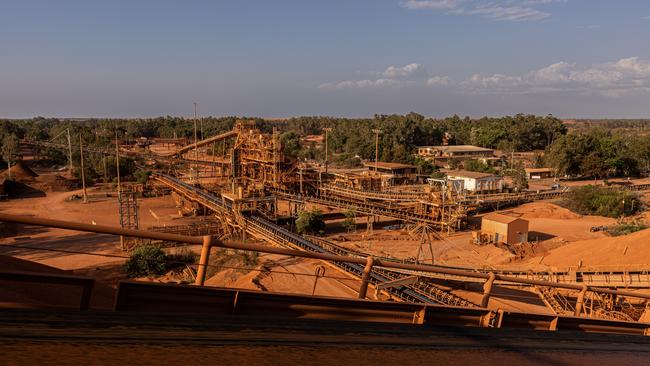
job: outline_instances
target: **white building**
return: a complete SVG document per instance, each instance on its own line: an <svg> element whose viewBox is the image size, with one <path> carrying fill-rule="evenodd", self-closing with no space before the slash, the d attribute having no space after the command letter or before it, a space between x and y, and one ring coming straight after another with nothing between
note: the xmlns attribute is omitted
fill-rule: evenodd
<svg viewBox="0 0 650 366"><path fill-rule="evenodd" d="M459 170L461 171L453 171L446 173L449 180L461 182L461 186L464 190L475 193L495 193L503 191L503 178L493 174Z"/></svg>

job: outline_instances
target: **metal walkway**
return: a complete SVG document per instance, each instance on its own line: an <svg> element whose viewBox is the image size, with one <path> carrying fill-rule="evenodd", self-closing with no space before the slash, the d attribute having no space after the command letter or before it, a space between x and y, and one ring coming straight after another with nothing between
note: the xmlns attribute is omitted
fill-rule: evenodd
<svg viewBox="0 0 650 366"><path fill-rule="evenodd" d="M415 212L411 206L408 211L404 206L379 204L379 202L367 202L355 201L334 196L324 196L302 195L287 191L272 189L271 192L278 197L292 201L313 203L331 207L354 211L361 214L389 217L405 221L411 223L423 223L438 226L446 226L448 223L437 220L430 215Z"/></svg>

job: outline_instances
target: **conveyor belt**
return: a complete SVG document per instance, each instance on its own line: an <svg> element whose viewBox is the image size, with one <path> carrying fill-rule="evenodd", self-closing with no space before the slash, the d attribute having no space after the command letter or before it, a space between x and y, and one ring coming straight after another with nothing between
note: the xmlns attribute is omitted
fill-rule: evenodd
<svg viewBox="0 0 650 366"><path fill-rule="evenodd" d="M241 217L243 221L242 226L249 233L258 238L277 245L322 253L341 254L336 251L329 250L297 234L291 232L261 217L251 215ZM436 287L425 284L414 286L403 286L387 289L391 294L405 301L412 302L433 303L471 307L478 307L477 305ZM235 219L234 214L226 202L200 189L171 176L156 173L153 177L189 199L197 202L222 215L228 215ZM374 269L371 274L370 283L377 284L407 276L405 274L385 269ZM363 270L363 266L358 264L338 262L333 262L336 266L357 277L361 277Z"/></svg>

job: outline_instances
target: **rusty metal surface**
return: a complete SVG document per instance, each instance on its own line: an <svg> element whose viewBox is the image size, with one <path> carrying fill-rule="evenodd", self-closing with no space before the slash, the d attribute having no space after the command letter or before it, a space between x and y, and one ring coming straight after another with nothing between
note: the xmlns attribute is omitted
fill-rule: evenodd
<svg viewBox="0 0 650 366"><path fill-rule="evenodd" d="M306 320L268 319L262 323L257 319L229 316L181 315L110 312L50 312L18 310L0 311L0 362L12 365L123 365L205 364L226 365L339 365L343 364L366 365L384 364L415 365L496 365L536 366L541 365L647 365L650 361L650 338L626 335L604 334L568 331L564 332L533 331L514 328L499 329L449 326L437 327L408 324Z"/></svg>
<svg viewBox="0 0 650 366"><path fill-rule="evenodd" d="M203 314L207 316L229 316L259 319L316 320L326 320L340 322L397 323L434 327L452 326L536 330L563 332L567 331L575 332L639 335L650 335L650 324L646 323L608 320L570 316L499 311L445 306L346 299L315 296L304 296L229 289L123 281L119 286L115 309L116 312L160 313L175 314Z"/></svg>
<svg viewBox="0 0 650 366"><path fill-rule="evenodd" d="M87 310L89 307L92 291L95 281L93 278L87 277L67 275L57 274L50 274L30 272L20 271L10 271L0 269L0 281L15 282L21 282L41 284L64 285L68 286L81 287L81 293L79 301L79 310Z"/></svg>

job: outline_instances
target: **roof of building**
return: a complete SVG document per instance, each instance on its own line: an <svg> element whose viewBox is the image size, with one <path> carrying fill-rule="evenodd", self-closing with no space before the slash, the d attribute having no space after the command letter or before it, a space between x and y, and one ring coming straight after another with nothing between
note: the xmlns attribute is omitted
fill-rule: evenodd
<svg viewBox="0 0 650 366"><path fill-rule="evenodd" d="M496 175L488 173L476 172L463 170L459 170L457 171L451 171L446 173L448 177L457 177L468 178L479 179L492 177L501 178Z"/></svg>
<svg viewBox="0 0 650 366"><path fill-rule="evenodd" d="M554 171L550 168L525 168L525 171L528 173L535 173L548 172L552 172Z"/></svg>
<svg viewBox="0 0 650 366"><path fill-rule="evenodd" d="M375 167L375 164L378 168L391 169L401 169L410 168L414 169L417 168L416 166L407 164L388 162L367 162L369 163L364 163L364 166L369 167Z"/></svg>
<svg viewBox="0 0 650 366"><path fill-rule="evenodd" d="M429 148L438 150L444 152L491 152L494 150L487 148L471 145L441 145L437 146L418 146L418 148Z"/></svg>
<svg viewBox="0 0 650 366"><path fill-rule="evenodd" d="M485 214L487 215L483 216L482 220L488 220L496 222L508 224L513 222L517 220L528 221L517 217L515 217L498 213L494 213Z"/></svg>

